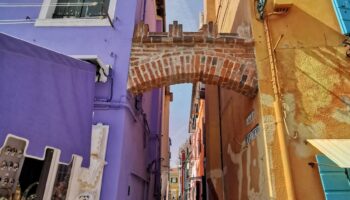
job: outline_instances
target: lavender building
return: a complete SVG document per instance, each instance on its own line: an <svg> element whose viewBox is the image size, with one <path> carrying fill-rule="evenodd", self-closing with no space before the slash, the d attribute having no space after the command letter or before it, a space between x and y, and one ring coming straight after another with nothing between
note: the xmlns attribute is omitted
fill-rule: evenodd
<svg viewBox="0 0 350 200"><path fill-rule="evenodd" d="M106 157L107 164L104 169L101 194L100 199L106 200L115 199L140 199L145 198L154 199L160 196L160 139L163 118L162 112L164 89L158 89L145 93L141 96L134 97L126 91L131 46L134 27L141 20L148 24L151 31L163 31L165 16L164 0L104 0L88 1L66 0L12 0L0 5L0 32L20 39L38 46L52 50L68 56L79 58L88 61L93 64L81 64L88 66L111 66L107 78L90 86L94 94L94 102L82 112L88 113L89 108L94 112L91 117L92 124L102 123L109 126L109 130ZM18 126L25 126L27 121L11 121ZM17 132L8 127L5 132ZM27 76L34 76L29 69ZM64 152L65 147L58 147ZM58 78L64 81L64 76ZM29 141L32 136L26 136ZM83 161L83 164L88 164L88 161ZM75 101L74 97L68 101ZM0 109L0 116L4 111Z"/></svg>

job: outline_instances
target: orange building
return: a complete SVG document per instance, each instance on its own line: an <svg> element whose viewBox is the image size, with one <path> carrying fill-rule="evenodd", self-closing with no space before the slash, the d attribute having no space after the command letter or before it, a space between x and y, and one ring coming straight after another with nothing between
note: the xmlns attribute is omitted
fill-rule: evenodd
<svg viewBox="0 0 350 200"><path fill-rule="evenodd" d="M206 186L204 166L205 150L205 143L204 139L205 133L205 104L204 97L205 89L203 84L199 83L193 84L191 108L191 111L189 123L190 142L191 162L191 172L189 180L190 180L190 189L189 194L192 199L203 199L203 197L206 193Z"/></svg>
<svg viewBox="0 0 350 200"><path fill-rule="evenodd" d="M349 70L350 64L343 42L349 45L349 38L343 34L344 24L340 23L342 15L337 9L349 11L348 1L335 0L323 1L306 0L204 0L203 24L213 21L219 33L234 33L255 43L255 59L259 88L258 95L251 99L235 92L206 84L205 112L206 130L206 179L208 188L207 199L239 200L254 199L275 199L279 200L310 199L320 200L325 199L350 199L350 188L346 169L349 165L349 152L350 124L349 104L350 94ZM325 169L325 166L332 166L332 169Z"/></svg>

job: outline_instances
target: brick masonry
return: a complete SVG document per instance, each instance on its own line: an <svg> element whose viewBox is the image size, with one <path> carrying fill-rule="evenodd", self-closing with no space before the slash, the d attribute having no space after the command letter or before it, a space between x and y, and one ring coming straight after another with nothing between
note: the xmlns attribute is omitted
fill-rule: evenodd
<svg viewBox="0 0 350 200"><path fill-rule="evenodd" d="M211 23L203 26L199 32L182 32L182 25L175 22L169 26L169 32L149 32L147 24L140 23L136 28L133 39L133 44L131 53L128 84L128 90L135 94L143 92L151 89L174 84L183 83L192 83L200 81L206 84L218 85L224 88L231 89L247 96L254 97L258 89L258 85L255 62L254 45L253 41L241 38L236 34L217 34L215 26Z"/></svg>

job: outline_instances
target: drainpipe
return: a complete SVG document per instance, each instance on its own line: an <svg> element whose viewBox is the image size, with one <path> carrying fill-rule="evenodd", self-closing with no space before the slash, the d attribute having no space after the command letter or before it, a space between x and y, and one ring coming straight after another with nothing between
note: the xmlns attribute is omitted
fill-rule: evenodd
<svg viewBox="0 0 350 200"><path fill-rule="evenodd" d="M142 21L145 21L146 13L146 8L147 0L143 0L143 8Z"/></svg>
<svg viewBox="0 0 350 200"><path fill-rule="evenodd" d="M137 122L138 121L136 115L133 110L130 106L129 103L125 102L112 102L114 101L109 102L95 101L94 104L94 110L118 110L122 108L126 109L130 114L135 122Z"/></svg>
<svg viewBox="0 0 350 200"><path fill-rule="evenodd" d="M272 80L274 96L275 101L274 102L274 108L276 120L276 126L281 155L283 170L286 185L287 199L290 200L296 200L295 196L294 187L291 170L288 148L286 143L285 130L283 124L283 114L281 106L282 101L280 100L281 94L280 89L278 83L278 77L276 63L275 53L272 47L271 35L270 34L268 21L268 17L272 15L276 15L285 14L285 13L274 12L267 15L264 20L264 28L266 35L267 44L270 64L270 68L272 76Z"/></svg>

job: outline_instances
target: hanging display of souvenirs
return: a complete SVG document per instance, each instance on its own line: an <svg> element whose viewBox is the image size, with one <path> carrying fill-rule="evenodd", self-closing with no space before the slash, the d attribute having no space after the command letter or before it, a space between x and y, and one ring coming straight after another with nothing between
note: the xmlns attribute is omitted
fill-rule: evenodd
<svg viewBox="0 0 350 200"><path fill-rule="evenodd" d="M101 124L93 125L92 132L90 166L89 168L80 167L82 164L82 157L78 156L73 156L72 162L69 164L60 163L59 158L59 149L47 148L43 159L37 158L25 155L29 140L10 134L8 135L5 142L0 149L0 200L40 200L44 199L59 200L77 199L78 200L95 200L99 199L102 181L103 170L106 163L104 159L106 151L108 132L109 127Z"/></svg>

